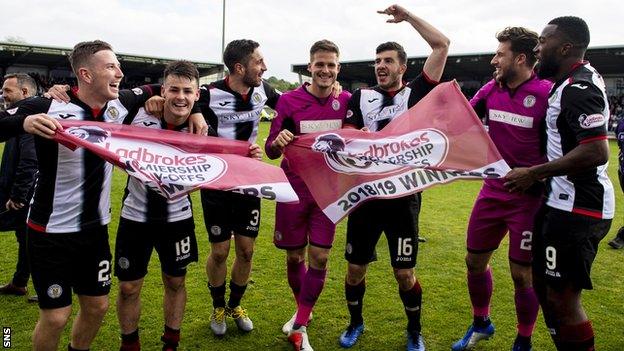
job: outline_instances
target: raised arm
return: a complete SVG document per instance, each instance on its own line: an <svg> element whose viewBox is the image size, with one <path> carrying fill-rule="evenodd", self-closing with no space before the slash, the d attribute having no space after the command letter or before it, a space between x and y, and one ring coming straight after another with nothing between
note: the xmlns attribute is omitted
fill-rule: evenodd
<svg viewBox="0 0 624 351"><path fill-rule="evenodd" d="M450 41L444 34L427 22L398 5L394 4L383 10L377 13L394 16L386 21L389 23L399 23L405 21L411 24L432 49L432 53L428 57L423 68L423 72L432 80L439 81L442 76L447 58Z"/></svg>

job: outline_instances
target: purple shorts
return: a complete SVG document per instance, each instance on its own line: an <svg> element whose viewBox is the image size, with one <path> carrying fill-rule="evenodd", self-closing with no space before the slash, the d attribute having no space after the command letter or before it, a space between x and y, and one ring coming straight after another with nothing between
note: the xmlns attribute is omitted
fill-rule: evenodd
<svg viewBox="0 0 624 351"><path fill-rule="evenodd" d="M512 194L486 186L480 190L471 214L467 231L467 248L470 253L484 253L496 250L507 232L509 232L509 259L516 263L526 265L531 263L532 259L531 249L535 216L540 207L542 200L541 196Z"/></svg>
<svg viewBox="0 0 624 351"><path fill-rule="evenodd" d="M324 248L331 248L334 240L336 226L322 211L309 193L298 191L300 202L296 204L277 203L276 207L274 241L275 246L282 249L291 250L299 249L304 247L308 244Z"/></svg>

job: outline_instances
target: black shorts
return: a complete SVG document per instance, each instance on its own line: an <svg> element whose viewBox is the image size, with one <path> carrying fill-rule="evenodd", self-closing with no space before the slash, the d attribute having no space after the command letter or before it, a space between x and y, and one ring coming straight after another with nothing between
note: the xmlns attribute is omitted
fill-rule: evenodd
<svg viewBox="0 0 624 351"><path fill-rule="evenodd" d="M591 267L597 253L599 243L608 233L611 223L611 219L600 219L556 209L548 206L543 206L536 219L533 241L533 274L544 279L547 285L557 289L571 283L579 289L593 289L590 275Z"/></svg>
<svg viewBox="0 0 624 351"><path fill-rule="evenodd" d="M27 229L28 237L27 244L33 284L39 299L39 308L44 309L49 309L65 307L72 305L72 289L75 294L90 296L101 296L109 294L111 281L111 256L108 238L107 225L79 232L67 233L44 233L31 228Z"/></svg>
<svg viewBox="0 0 624 351"><path fill-rule="evenodd" d="M232 234L240 235L252 238L257 238L260 225L260 198L231 192L214 190L201 190L201 196L204 219L210 242L223 242L229 240Z"/></svg>
<svg viewBox="0 0 624 351"><path fill-rule="evenodd" d="M348 218L345 257L350 264L364 265L370 263L375 256L375 247L383 231L386 236L390 254L392 268L415 268L418 249L418 219L421 202L421 193L411 195L394 199L373 200L364 203L350 214Z"/></svg>
<svg viewBox="0 0 624 351"><path fill-rule="evenodd" d="M198 251L194 227L194 222L192 218L170 223L138 222L123 218L120 219L115 246L115 275L122 281L132 281L145 277L153 248L157 252L160 260L162 272L173 277L185 276L187 264L198 261Z"/></svg>

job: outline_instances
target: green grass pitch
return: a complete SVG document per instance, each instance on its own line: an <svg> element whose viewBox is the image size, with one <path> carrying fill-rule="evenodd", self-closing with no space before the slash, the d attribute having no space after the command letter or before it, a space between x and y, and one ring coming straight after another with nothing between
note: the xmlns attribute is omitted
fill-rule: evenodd
<svg viewBox="0 0 624 351"><path fill-rule="evenodd" d="M243 302L255 324L255 330L245 335L238 331L232 320L228 321L228 334L222 338L213 337L209 327L209 317L212 310L211 299L207 290L204 264L210 250L203 222L198 194L193 195L200 258L198 263L190 266L187 278L188 299L179 350L291 350L290 346L281 332L281 326L294 313L294 304L286 278L285 253L273 247L274 203L267 201L263 202L260 234L257 243L249 286ZM465 280L465 231L470 211L481 181L459 181L424 191L419 231L429 240L419 247L417 272L423 287L423 332L428 350L449 350L452 343L463 334L471 320L471 312ZM623 224L622 193L617 185L616 164L617 146L611 141L610 176L616 188L617 212L611 231L602 243L592 272L595 289L584 293L585 308L593 321L598 350L616 351L624 349L624 251L611 250L606 244ZM388 258L387 242L383 238L378 245L379 260L370 266L367 281L367 291L364 303L365 333L353 350L401 350L405 348L405 330L406 321ZM309 327L311 343L316 350L339 350L337 338L349 321L343 290L346 263L343 257L346 224L342 222L338 227L325 288L315 308L314 318ZM507 261L507 244L506 240L492 259L495 285L492 307L492 318L497 328L496 336L478 345L478 350L511 350L516 323L512 284ZM160 336L163 328L162 289L157 256L153 255L142 293L141 340L144 350L160 350ZM38 316L38 308L21 297L0 296L0 327L11 327L12 349L29 351L31 334ZM114 307L118 285L114 279L110 297L111 306L91 350L115 350L119 348L119 330ZM17 245L13 233L0 233L0 282L5 283L11 278L16 260ZM114 244L125 174L116 170L112 192L113 220L109 228L111 248ZM540 314L533 341L535 350L555 350ZM269 123L261 123L259 142L263 143L268 131ZM69 339L69 324L61 340L60 349L65 349Z"/></svg>

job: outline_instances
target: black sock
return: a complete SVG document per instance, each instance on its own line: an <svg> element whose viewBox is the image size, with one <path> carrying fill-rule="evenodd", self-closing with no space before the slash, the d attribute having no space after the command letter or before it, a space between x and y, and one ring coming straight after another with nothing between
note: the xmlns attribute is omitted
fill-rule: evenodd
<svg viewBox="0 0 624 351"><path fill-rule="evenodd" d="M515 340L514 344L519 344L525 346L530 346L531 344L531 338L529 335L528 337L526 336L517 335Z"/></svg>
<svg viewBox="0 0 624 351"><path fill-rule="evenodd" d="M228 301L228 307L230 308L234 308L240 305L240 302L246 290L247 286L247 284L242 286L236 284L232 281L230 281L230 297Z"/></svg>
<svg viewBox="0 0 624 351"><path fill-rule="evenodd" d="M363 307L363 299L365 292L366 287L365 280L363 280L357 285L351 285L345 282L345 294L347 305L350 315L350 326L354 327L359 325L363 323L362 309Z"/></svg>
<svg viewBox="0 0 624 351"><path fill-rule="evenodd" d="M68 351L89 351L89 349L77 349L72 347L71 344L72 343L68 344Z"/></svg>
<svg viewBox="0 0 624 351"><path fill-rule="evenodd" d="M214 308L225 307L225 292L226 288L225 283L220 286L214 287L209 284L208 286L213 302L213 306Z"/></svg>
<svg viewBox="0 0 624 351"><path fill-rule="evenodd" d="M490 317L488 316L474 316L473 321L473 323L474 327L479 328L479 329L488 327L491 323Z"/></svg>

